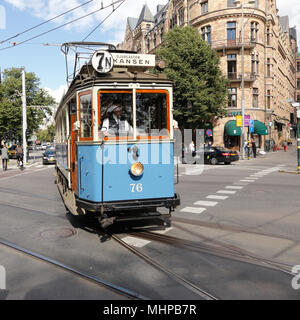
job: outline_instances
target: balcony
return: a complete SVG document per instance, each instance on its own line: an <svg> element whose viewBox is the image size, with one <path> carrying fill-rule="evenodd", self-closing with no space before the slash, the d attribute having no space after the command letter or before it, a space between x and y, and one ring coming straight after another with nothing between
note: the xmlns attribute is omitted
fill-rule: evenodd
<svg viewBox="0 0 300 320"><path fill-rule="evenodd" d="M242 74L235 72L229 72L228 71L227 76L231 83L237 82L241 82L242 80ZM244 82L254 82L256 80L257 76L255 73L244 73Z"/></svg>
<svg viewBox="0 0 300 320"><path fill-rule="evenodd" d="M217 51L227 50L231 49L240 49L242 46L242 42L241 38L238 38L234 40L224 40L212 41L210 42L211 48ZM255 40L251 40L249 37L248 39L244 39L244 49L251 49L255 48L256 42Z"/></svg>

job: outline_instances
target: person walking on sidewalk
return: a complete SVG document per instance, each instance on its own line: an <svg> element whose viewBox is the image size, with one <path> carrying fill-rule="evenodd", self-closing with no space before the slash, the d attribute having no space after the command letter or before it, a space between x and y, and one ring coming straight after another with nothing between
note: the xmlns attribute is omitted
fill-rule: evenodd
<svg viewBox="0 0 300 320"><path fill-rule="evenodd" d="M252 143L252 147L253 157L256 158L256 145L254 140L253 139L251 145Z"/></svg>
<svg viewBox="0 0 300 320"><path fill-rule="evenodd" d="M8 157L9 159L8 154L8 150L5 143L4 143L2 148L1 149L1 153L2 163L3 171L6 171L7 169Z"/></svg>
<svg viewBox="0 0 300 320"><path fill-rule="evenodd" d="M16 149L16 154L17 158L18 166L22 168L23 166L23 149L20 143L19 143Z"/></svg>
<svg viewBox="0 0 300 320"><path fill-rule="evenodd" d="M285 141L283 142L284 152L288 151L287 150L287 142Z"/></svg>

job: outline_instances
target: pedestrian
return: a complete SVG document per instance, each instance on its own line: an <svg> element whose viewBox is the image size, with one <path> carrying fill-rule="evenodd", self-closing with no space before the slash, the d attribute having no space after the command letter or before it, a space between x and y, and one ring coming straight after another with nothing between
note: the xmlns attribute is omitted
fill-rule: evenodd
<svg viewBox="0 0 300 320"><path fill-rule="evenodd" d="M252 140L251 145L252 143L252 147L253 157L256 158L256 145L254 140Z"/></svg>
<svg viewBox="0 0 300 320"><path fill-rule="evenodd" d="M19 166L23 167L23 149L20 143L17 146L16 150L16 154L18 165Z"/></svg>
<svg viewBox="0 0 300 320"><path fill-rule="evenodd" d="M8 154L8 150L5 143L4 143L1 149L1 153L2 163L3 171L6 171L7 169L8 157L9 159Z"/></svg>
<svg viewBox="0 0 300 320"><path fill-rule="evenodd" d="M283 142L284 152L288 151L287 150L287 142L285 141Z"/></svg>

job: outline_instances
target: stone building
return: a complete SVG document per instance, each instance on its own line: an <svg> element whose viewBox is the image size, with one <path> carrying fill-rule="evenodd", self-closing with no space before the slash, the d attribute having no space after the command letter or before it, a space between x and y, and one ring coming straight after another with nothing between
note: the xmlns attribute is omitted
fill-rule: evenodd
<svg viewBox="0 0 300 320"><path fill-rule="evenodd" d="M197 28L203 39L208 42L220 57L220 66L223 72L229 78L227 116L219 120L217 124L213 129L213 143L217 145L224 145L230 148L239 149L241 142L241 128L236 127L236 116L242 114L242 103L244 99L244 114L254 121L254 132L249 134L249 128L245 126L245 139L252 137L256 140L256 145L262 148L272 139L278 144L291 137L291 125L295 119L295 112L291 104L296 97L296 85L300 88L300 79L296 81L297 36L295 27L290 28L288 16L280 17L275 0L242 0L238 1L230 0L170 0L167 5L157 7L157 12L153 15L145 4L138 18L128 18L123 47L127 50L132 50L142 53L153 53L159 47L163 40L163 35L176 25L181 26L190 25Z"/></svg>

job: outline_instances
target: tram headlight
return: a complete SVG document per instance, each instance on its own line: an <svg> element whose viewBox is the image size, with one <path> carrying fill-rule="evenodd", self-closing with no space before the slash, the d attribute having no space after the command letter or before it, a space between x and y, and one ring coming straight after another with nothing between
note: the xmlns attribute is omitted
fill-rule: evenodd
<svg viewBox="0 0 300 320"><path fill-rule="evenodd" d="M138 162L137 162L133 164L132 163L130 170L130 171L134 176L138 176L142 175L144 171L144 167L142 163Z"/></svg>

